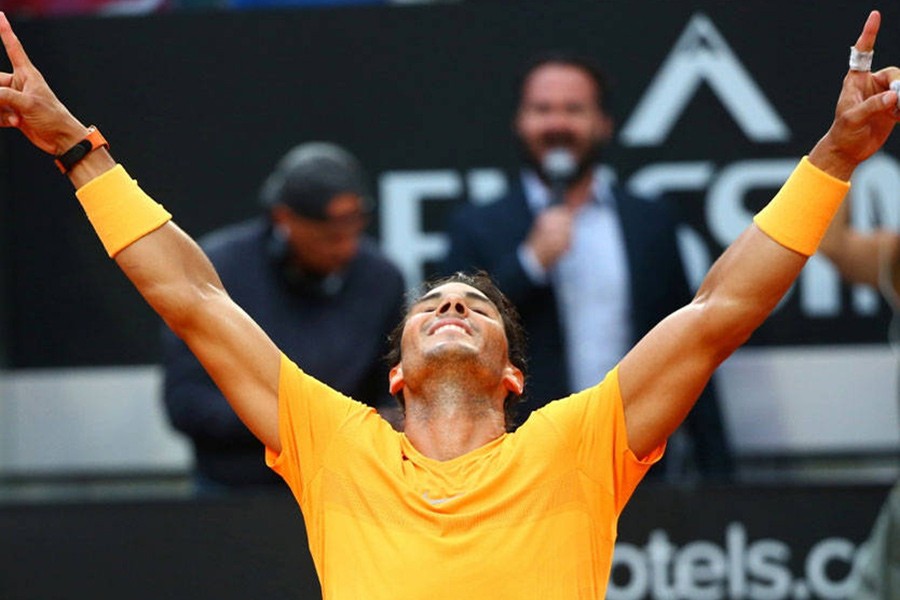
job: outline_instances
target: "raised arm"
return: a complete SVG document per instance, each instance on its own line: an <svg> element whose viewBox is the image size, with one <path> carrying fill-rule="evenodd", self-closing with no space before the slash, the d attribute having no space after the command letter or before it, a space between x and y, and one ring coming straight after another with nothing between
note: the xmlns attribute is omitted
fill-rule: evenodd
<svg viewBox="0 0 900 600"><path fill-rule="evenodd" d="M753 334L787 292L817 244L844 195L854 168L881 147L898 120L897 93L889 90L890 80L900 79L899 69L890 68L874 73L852 70L845 77L832 124L779 194L746 231L724 252L708 273L693 301L661 322L620 362L619 375L630 447L641 458L664 441L681 423L716 368ZM854 47L863 52L872 50L880 24L880 13L872 11Z"/></svg>
<svg viewBox="0 0 900 600"><path fill-rule="evenodd" d="M120 169L104 147L91 152L67 173L88 215L109 253L151 306L193 351L246 425L268 447L280 452L277 422L277 393L280 353L268 336L229 298L211 264L195 242L170 220L164 210L143 194L132 180ZM0 73L0 126L17 128L40 150L58 156L85 138L88 130L57 98L35 66L31 63L4 14L0 12L0 36L12 67L12 73Z"/></svg>

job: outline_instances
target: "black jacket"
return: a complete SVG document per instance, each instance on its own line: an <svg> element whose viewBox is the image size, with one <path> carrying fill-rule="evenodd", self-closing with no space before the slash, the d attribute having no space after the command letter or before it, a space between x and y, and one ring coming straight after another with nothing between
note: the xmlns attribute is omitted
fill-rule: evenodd
<svg viewBox="0 0 900 600"><path fill-rule="evenodd" d="M388 370L383 361L386 337L402 316L405 287L400 271L380 253L372 239L364 238L357 256L348 266L342 285L329 293L291 277L284 265L284 248L278 244L265 217L223 228L199 240L218 272L227 292L266 332L279 348L306 372L356 400L375 406L395 401L388 395ZM188 348L166 327L163 336L166 411L173 426L188 436L194 445L197 471L201 478L229 485L248 485L281 481L264 463L262 445L241 422Z"/></svg>
<svg viewBox="0 0 900 600"><path fill-rule="evenodd" d="M526 401L519 409L520 421L524 421L530 411L570 394L564 333L558 317L557 299L552 285L534 285L525 272L517 256L517 249L528 233L535 219L519 186L508 195L488 205L467 205L453 215L449 222L450 250L438 268L441 275L481 268L488 272L520 312L528 338L528 375L526 381ZM615 204L623 232L630 282L630 322L632 343L636 342L667 315L689 302L692 296L676 240L676 223L669 205L663 200L656 201L633 196L620 187L614 187ZM712 382L703 394L685 424L694 439L699 469L708 473L731 472L732 460Z"/></svg>

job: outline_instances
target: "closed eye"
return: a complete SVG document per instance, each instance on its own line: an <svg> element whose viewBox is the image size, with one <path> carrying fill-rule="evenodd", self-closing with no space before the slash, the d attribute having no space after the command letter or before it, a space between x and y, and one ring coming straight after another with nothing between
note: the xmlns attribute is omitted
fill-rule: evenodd
<svg viewBox="0 0 900 600"><path fill-rule="evenodd" d="M483 316L493 319L497 317L497 314L492 303L483 301L480 299L475 299L469 302L469 308L474 312Z"/></svg>

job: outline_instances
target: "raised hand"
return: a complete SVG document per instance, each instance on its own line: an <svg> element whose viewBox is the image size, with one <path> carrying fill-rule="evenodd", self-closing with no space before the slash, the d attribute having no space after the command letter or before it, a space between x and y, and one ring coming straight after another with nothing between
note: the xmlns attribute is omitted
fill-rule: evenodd
<svg viewBox="0 0 900 600"><path fill-rule="evenodd" d="M842 89L836 106L834 120L829 130L810 153L810 160L820 168L842 179L848 179L854 168L881 148L900 118L897 93L890 89L891 80L900 80L900 68L888 67L874 73L867 71L849 70L844 79ZM854 47L861 52L873 51L881 20L879 11L871 11Z"/></svg>
<svg viewBox="0 0 900 600"><path fill-rule="evenodd" d="M0 12L0 36L13 72L0 72L0 127L14 127L19 129L35 146L48 153L55 155L61 154L83 138L87 129L58 99L36 67L31 62L4 13Z"/></svg>

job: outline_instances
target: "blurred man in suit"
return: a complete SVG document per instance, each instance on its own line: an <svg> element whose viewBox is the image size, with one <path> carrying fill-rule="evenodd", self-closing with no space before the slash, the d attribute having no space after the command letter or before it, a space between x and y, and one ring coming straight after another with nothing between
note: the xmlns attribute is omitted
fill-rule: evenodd
<svg viewBox="0 0 900 600"><path fill-rule="evenodd" d="M524 164L520 180L511 193L488 206L467 206L452 217L449 227L450 251L438 270L444 274L476 268L487 270L520 311L530 342L530 374L523 408L529 412L549 401L596 384L632 345L664 317L692 299L676 241L675 220L665 201L635 197L616 185L601 163L601 151L613 138L614 124L608 106L609 89L602 71L588 58L564 52L552 52L535 57L526 67L517 84L520 96L514 124ZM712 382L683 425L692 442L695 467L704 478L729 479L733 471L733 460ZM670 475L682 469L677 458L668 465Z"/></svg>

